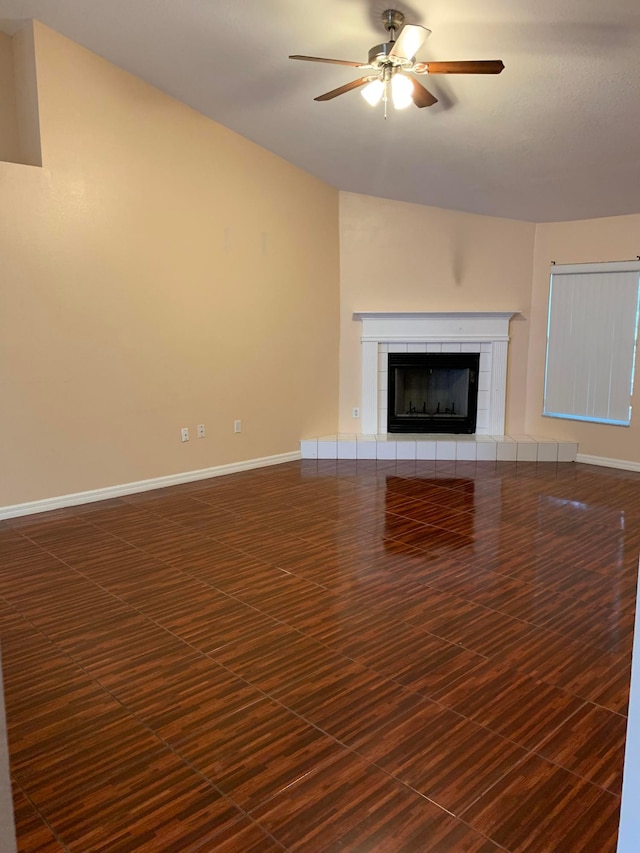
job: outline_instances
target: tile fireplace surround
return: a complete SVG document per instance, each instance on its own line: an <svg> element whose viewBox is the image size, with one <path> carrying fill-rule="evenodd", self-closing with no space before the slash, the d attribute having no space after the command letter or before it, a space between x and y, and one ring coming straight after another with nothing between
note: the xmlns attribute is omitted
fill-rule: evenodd
<svg viewBox="0 0 640 853"><path fill-rule="evenodd" d="M362 323L362 351L361 434L323 436L301 441L301 458L338 459L409 459L485 461L575 461L578 446L573 442L561 442L529 436L505 436L507 357L509 322L516 312L444 312L440 313L356 312L352 318ZM478 388L478 415L475 435L423 434L387 434L388 352L467 352L481 354Z"/></svg>

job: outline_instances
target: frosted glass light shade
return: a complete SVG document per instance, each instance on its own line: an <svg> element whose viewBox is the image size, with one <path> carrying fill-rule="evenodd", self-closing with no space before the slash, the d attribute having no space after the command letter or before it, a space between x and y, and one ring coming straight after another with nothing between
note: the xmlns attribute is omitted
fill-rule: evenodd
<svg viewBox="0 0 640 853"><path fill-rule="evenodd" d="M362 89L361 93L365 100L372 106L376 106L381 100L384 90L384 85L381 79L375 79L369 83Z"/></svg>
<svg viewBox="0 0 640 853"><path fill-rule="evenodd" d="M403 109L407 107L412 103L413 83L410 78L397 72L393 77L391 82L392 98L395 109Z"/></svg>

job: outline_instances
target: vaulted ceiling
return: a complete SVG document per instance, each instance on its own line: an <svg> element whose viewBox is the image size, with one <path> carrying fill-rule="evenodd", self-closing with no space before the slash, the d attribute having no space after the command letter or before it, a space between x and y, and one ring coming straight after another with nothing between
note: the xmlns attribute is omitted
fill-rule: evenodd
<svg viewBox="0 0 640 853"><path fill-rule="evenodd" d="M23 19L34 17L164 91L340 189L428 205L532 221L578 219L640 212L640 4L625 0L459 0L316 0L0 0L0 28L13 33ZM499 76L428 75L420 78L439 100L434 107L396 111L370 107L356 90L324 103L314 102L314 97L362 75L356 68L288 60L289 53L365 61L370 47L388 39L380 17L389 6L403 12L407 22L421 24L433 31L418 54L421 60L502 59L507 67Z"/></svg>

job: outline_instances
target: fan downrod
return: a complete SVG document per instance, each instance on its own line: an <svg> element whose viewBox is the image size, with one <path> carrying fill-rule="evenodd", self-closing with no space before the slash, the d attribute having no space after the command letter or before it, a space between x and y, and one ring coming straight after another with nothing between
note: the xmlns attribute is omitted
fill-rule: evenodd
<svg viewBox="0 0 640 853"><path fill-rule="evenodd" d="M394 40L396 32L403 26L405 18L404 14L399 11L391 9L383 11L381 18L385 27L389 33L393 33L392 40Z"/></svg>

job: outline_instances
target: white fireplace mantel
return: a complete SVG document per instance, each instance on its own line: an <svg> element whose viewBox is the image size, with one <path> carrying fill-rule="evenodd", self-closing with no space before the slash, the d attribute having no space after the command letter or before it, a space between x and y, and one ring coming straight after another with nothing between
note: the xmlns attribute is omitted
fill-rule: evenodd
<svg viewBox="0 0 640 853"><path fill-rule="evenodd" d="M388 350L389 345L413 347L425 345L432 349L439 345L450 351L458 347L464 351L481 353L481 379L486 385L483 397L486 406L479 415L477 434L504 435L505 427L507 358L510 320L518 311L503 312L354 312L353 319L362 322L362 389L361 410L363 435L386 432L386 407L381 407L379 401L386 389L386 367L381 370L379 356L383 346Z"/></svg>

